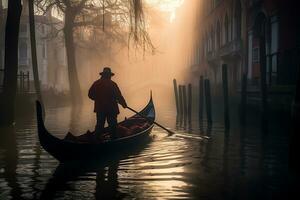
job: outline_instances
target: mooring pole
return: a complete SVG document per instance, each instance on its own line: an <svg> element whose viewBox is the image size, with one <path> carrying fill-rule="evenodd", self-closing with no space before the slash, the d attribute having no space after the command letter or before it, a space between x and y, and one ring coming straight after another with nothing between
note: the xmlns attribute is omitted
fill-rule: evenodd
<svg viewBox="0 0 300 200"><path fill-rule="evenodd" d="M230 123L229 112L229 108L228 91L228 81L227 70L227 66L228 65L224 64L222 66L222 73L223 89L224 105L224 120L225 128L228 129L230 128Z"/></svg>
<svg viewBox="0 0 300 200"><path fill-rule="evenodd" d="M207 121L209 125L212 124L212 120L211 107L211 96L210 87L210 83L209 79L205 79L204 83L205 93L206 110L207 116Z"/></svg>
<svg viewBox="0 0 300 200"><path fill-rule="evenodd" d="M183 95L182 92L183 94L182 88L181 84L180 86L179 84L179 114L182 115L183 113Z"/></svg>
<svg viewBox="0 0 300 200"><path fill-rule="evenodd" d="M188 84L188 114L189 122L191 119L192 105L192 85L190 84Z"/></svg>
<svg viewBox="0 0 300 200"><path fill-rule="evenodd" d="M240 113L240 122L241 124L245 124L246 120L246 114L247 98L247 75L245 72L242 77L242 81L241 94Z"/></svg>
<svg viewBox="0 0 300 200"><path fill-rule="evenodd" d="M203 113L204 97L204 85L203 76L200 76L199 83L199 119L202 120L203 118Z"/></svg>
<svg viewBox="0 0 300 200"><path fill-rule="evenodd" d="M267 115L268 109L267 96L267 92L266 73L266 53L265 44L265 40L264 36L261 36L259 42L260 48L260 67L261 79L261 83L260 81L261 86L262 112L262 127L263 131L267 131L268 124Z"/></svg>
<svg viewBox="0 0 300 200"><path fill-rule="evenodd" d="M174 92L176 105L177 116L179 113L179 109L178 94L178 90L177 83L176 79L173 79Z"/></svg>
<svg viewBox="0 0 300 200"><path fill-rule="evenodd" d="M183 85L183 104L184 110L183 108L184 112L184 116L187 116L187 98L186 85Z"/></svg>
<svg viewBox="0 0 300 200"><path fill-rule="evenodd" d="M29 71L27 71L27 91L29 94L30 90L30 78Z"/></svg>
<svg viewBox="0 0 300 200"><path fill-rule="evenodd" d="M297 173L299 177L299 170L300 164L299 157L299 153L298 153L300 148L298 142L299 144L300 137L299 133L300 133L299 121L300 115L300 65L298 68L298 78L296 88L296 92L292 106L291 110L292 126L293 127L289 140L289 168L292 173L292 175L297 175ZM295 187L297 182L298 181L295 181Z"/></svg>
<svg viewBox="0 0 300 200"><path fill-rule="evenodd" d="M21 93L24 93L24 73L22 70L21 75Z"/></svg>

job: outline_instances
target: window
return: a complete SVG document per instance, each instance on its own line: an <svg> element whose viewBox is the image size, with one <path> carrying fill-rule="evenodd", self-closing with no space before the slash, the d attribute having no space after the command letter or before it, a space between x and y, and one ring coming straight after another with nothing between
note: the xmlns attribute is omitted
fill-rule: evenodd
<svg viewBox="0 0 300 200"><path fill-rule="evenodd" d="M45 27L42 23L41 27L41 31L44 35L45 31Z"/></svg>
<svg viewBox="0 0 300 200"><path fill-rule="evenodd" d="M25 41L21 41L19 45L19 57L22 59L26 59L27 57L27 43Z"/></svg>
<svg viewBox="0 0 300 200"><path fill-rule="evenodd" d="M255 47L254 49L253 47L252 54L252 62L255 63L259 63L259 47Z"/></svg>
<svg viewBox="0 0 300 200"><path fill-rule="evenodd" d="M241 38L241 34L242 30L241 32L242 27L241 23L242 13L241 14L242 10L241 12L242 7L241 9L241 4L239 0L237 2L237 4L235 10L235 35L237 39L240 39Z"/></svg>
<svg viewBox="0 0 300 200"><path fill-rule="evenodd" d="M229 39L229 25L228 16L226 13L224 24L224 30L225 38L224 36L225 40L225 44L228 43Z"/></svg>
<svg viewBox="0 0 300 200"><path fill-rule="evenodd" d="M221 30L220 23L218 20L217 25L217 29L216 33L217 37L217 48L220 48L221 44Z"/></svg>
<svg viewBox="0 0 300 200"><path fill-rule="evenodd" d="M44 41L43 44L42 51L42 55L45 60L46 58L46 47L47 49L46 41Z"/></svg>
<svg viewBox="0 0 300 200"><path fill-rule="evenodd" d="M25 33L23 34L27 33L27 24L20 24L20 33Z"/></svg>
<svg viewBox="0 0 300 200"><path fill-rule="evenodd" d="M213 28L212 27L211 34L212 47L211 50L213 51L215 48L215 33Z"/></svg>
<svg viewBox="0 0 300 200"><path fill-rule="evenodd" d="M212 8L213 8L217 7L221 0L212 0L211 2Z"/></svg>

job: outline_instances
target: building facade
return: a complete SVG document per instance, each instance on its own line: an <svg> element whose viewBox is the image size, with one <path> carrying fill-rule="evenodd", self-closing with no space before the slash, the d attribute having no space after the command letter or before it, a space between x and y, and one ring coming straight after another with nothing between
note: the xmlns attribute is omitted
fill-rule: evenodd
<svg viewBox="0 0 300 200"><path fill-rule="evenodd" d="M212 82L214 93L218 93L221 89L222 77L222 64L227 64L228 68L228 72L229 88L230 92L234 92L241 78L241 74L243 69L242 67L245 61L245 11L244 6L240 0L214 0L209 3L206 0L201 7L202 11L198 12L201 14L199 23L201 24L202 28L201 28L198 51L200 59L200 66L204 66L204 74L209 77Z"/></svg>
<svg viewBox="0 0 300 200"><path fill-rule="evenodd" d="M239 90L243 73L247 75L249 88L255 90L259 90L262 77L265 76L267 84L269 88L275 87L279 85L294 85L296 82L296 74L300 64L299 55L299 17L295 3L291 0L205 0L199 1L199 10L198 14L199 18L197 22L195 31L198 35L193 48L191 68L192 73L198 77L202 74L211 80L213 92L220 95L222 76L222 64L227 64L228 68L228 75L230 92L235 93ZM262 75L262 66L265 72L264 75Z"/></svg>
<svg viewBox="0 0 300 200"><path fill-rule="evenodd" d="M63 25L63 21L51 16L51 10L45 15L35 15L36 43L37 56L39 75L41 86L43 90L52 89L59 91L64 91L68 89L67 72L66 54L63 40L59 32ZM24 72L25 73L29 72L29 78L32 86L33 84L33 77L31 53L30 31L28 9L27 2L24 0L19 31L19 51L18 49L19 64L18 73ZM4 70L4 42L6 9L2 7L0 12L2 16L0 27L0 62L1 60L0 69ZM2 85L3 79L3 72L2 70L0 77L2 79L0 85Z"/></svg>

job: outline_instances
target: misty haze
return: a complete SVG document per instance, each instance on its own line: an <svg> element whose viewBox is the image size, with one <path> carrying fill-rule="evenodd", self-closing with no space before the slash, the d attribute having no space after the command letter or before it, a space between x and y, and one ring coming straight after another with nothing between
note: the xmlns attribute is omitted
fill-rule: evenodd
<svg viewBox="0 0 300 200"><path fill-rule="evenodd" d="M289 199L296 193L299 176L298 146L299 136L298 120L300 112L300 20L298 7L293 0L13 0L0 0L0 199L212 199L216 200L247 199Z"/></svg>

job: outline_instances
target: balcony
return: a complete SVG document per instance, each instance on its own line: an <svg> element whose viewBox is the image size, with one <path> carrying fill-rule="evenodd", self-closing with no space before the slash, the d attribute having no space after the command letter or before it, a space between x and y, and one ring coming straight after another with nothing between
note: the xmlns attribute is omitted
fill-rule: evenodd
<svg viewBox="0 0 300 200"><path fill-rule="evenodd" d="M252 7L258 6L264 2L261 0L250 0L248 6L249 4L249 8L253 8Z"/></svg>
<svg viewBox="0 0 300 200"><path fill-rule="evenodd" d="M225 58L226 57L232 57L239 56L242 50L242 41L241 39L237 39L235 40L234 40L226 44L220 48L219 53L220 56Z"/></svg>
<svg viewBox="0 0 300 200"><path fill-rule="evenodd" d="M211 51L207 53L206 57L208 62L212 62L217 60L218 58L219 60L219 52L217 51Z"/></svg>
<svg viewBox="0 0 300 200"><path fill-rule="evenodd" d="M196 72L196 75L199 71L201 67L199 64L194 64L190 66L191 70L191 72L195 74Z"/></svg>
<svg viewBox="0 0 300 200"><path fill-rule="evenodd" d="M30 60L27 58L19 58L19 66L28 66L30 64Z"/></svg>
<svg viewBox="0 0 300 200"><path fill-rule="evenodd" d="M220 59L225 59L229 58L230 59L238 57L241 55L242 47L242 40L240 39L236 40L234 40L230 42L218 49L209 51L206 55L206 58L208 62L218 64L218 61L222 60Z"/></svg>

